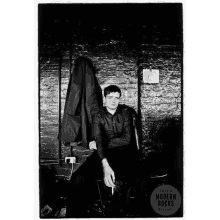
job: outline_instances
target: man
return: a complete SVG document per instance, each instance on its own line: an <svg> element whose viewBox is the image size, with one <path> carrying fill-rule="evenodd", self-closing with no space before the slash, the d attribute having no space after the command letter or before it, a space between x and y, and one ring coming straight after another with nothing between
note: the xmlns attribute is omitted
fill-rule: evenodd
<svg viewBox="0 0 220 220"><path fill-rule="evenodd" d="M134 168L135 162L133 161L134 151L131 144L131 136L130 117L128 112L122 108L119 107L119 102L121 95L121 90L115 84L104 88L104 97L105 107L93 116L92 131L92 137L94 141L90 142L89 145L90 149L97 149L98 156L101 161L104 177L104 182L107 187L115 187L115 182L124 176L129 179L133 179ZM70 201L68 205L68 213L67 217L86 217L87 206L86 202L93 192L93 181L96 175L101 169L100 163L97 163L96 157L92 160L90 160L80 173L73 181L72 186L71 195L69 195Z"/></svg>
<svg viewBox="0 0 220 220"><path fill-rule="evenodd" d="M105 185L109 187L115 187L115 180L121 177L125 177L129 179L133 176L135 169L135 148L131 144L131 127L129 112L124 109L119 107L119 103L121 96L121 91L118 87L114 85L110 85L104 89L104 101L105 105L104 110L99 112L94 115L93 122L93 137L95 142L90 143L90 148L97 149L98 155L101 161L103 170L104 178Z"/></svg>

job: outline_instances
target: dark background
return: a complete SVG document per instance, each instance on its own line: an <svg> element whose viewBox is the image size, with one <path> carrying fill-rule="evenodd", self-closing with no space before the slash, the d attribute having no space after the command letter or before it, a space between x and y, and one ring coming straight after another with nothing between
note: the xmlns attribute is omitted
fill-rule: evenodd
<svg viewBox="0 0 220 220"><path fill-rule="evenodd" d="M151 44L152 43L173 45L181 45L182 37L182 4L162 3L134 4L128 3L124 4L119 4L41 4L38 6L39 16L39 39L40 43L51 43L60 41L64 42L68 40L76 41L80 43L88 43L94 45L109 42L109 40L123 41L128 43L129 46L134 47L143 43Z"/></svg>

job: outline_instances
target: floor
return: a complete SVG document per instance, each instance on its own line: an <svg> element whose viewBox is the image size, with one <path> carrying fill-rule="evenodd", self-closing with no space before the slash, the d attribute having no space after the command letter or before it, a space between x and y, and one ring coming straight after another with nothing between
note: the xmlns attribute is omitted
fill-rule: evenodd
<svg viewBox="0 0 220 220"><path fill-rule="evenodd" d="M175 180L169 180L165 178L156 179L149 181L142 178L137 179L132 188L128 191L124 190L129 193L124 193L123 189L125 189L126 183L122 182L117 182L117 186L114 191L113 196L111 189L102 185L100 189L102 197L102 204L99 196L98 189L95 195L97 195L88 207L87 212L87 218L120 217L132 217L136 218L143 217L162 217L157 215L153 210L150 204L150 197L152 190L150 189L155 189L158 185L165 184L170 184L175 186ZM66 197L62 197L57 208L52 209L47 203L48 202L41 202L40 218L66 218L66 208L65 203ZM50 198L57 194L57 190L53 190L49 197ZM173 217L182 217L182 210ZM49 176L50 172L46 172L45 175L51 181L51 177ZM47 190L41 190L43 196ZM44 184L40 188L45 189ZM66 187L61 186L62 189Z"/></svg>
<svg viewBox="0 0 220 220"><path fill-rule="evenodd" d="M136 187L131 188L127 191L126 195L122 193L122 188L125 187L124 182L118 182L114 192L112 193L111 188L103 190L103 188L100 188L102 195L102 201L103 205L101 205L101 201L98 193L97 197L92 204L89 205L87 212L87 217L90 218L117 217L121 218L126 217L148 217L153 216L152 210L148 202L149 197L146 193L141 195L141 200L137 193ZM65 218L66 216L65 197L59 208L53 210L46 204L41 210L40 214L41 218ZM137 186L140 187L140 183L137 183Z"/></svg>

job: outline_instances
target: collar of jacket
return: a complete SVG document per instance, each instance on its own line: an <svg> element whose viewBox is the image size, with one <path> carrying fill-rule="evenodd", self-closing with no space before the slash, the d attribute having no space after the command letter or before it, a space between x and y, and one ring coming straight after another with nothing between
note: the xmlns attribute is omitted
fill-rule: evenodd
<svg viewBox="0 0 220 220"><path fill-rule="evenodd" d="M113 115L109 112L108 111L106 107L102 108L104 109L104 113L107 114L112 115L110 116L115 116L115 115L123 113L122 112L120 106L118 106L114 114Z"/></svg>

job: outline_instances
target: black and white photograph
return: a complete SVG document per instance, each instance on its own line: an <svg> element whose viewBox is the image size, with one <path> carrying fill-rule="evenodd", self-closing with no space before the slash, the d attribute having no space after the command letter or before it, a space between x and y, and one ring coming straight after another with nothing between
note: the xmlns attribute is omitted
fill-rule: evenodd
<svg viewBox="0 0 220 220"><path fill-rule="evenodd" d="M40 3L37 5L38 59L38 127L39 147L38 152L39 218L147 218L184 217L184 166L183 115L184 97L183 93L184 73L184 30L183 25L184 3Z"/></svg>

